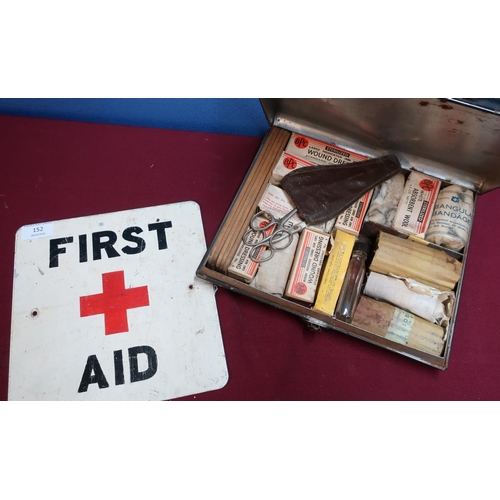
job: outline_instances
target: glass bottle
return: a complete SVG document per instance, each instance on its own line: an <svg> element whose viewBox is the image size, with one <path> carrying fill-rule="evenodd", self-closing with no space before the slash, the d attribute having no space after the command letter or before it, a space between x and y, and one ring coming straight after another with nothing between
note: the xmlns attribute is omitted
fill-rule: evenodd
<svg viewBox="0 0 500 500"><path fill-rule="evenodd" d="M347 323L351 323L353 315L357 305L366 271L366 260L371 247L369 238L360 237L354 246L353 251L345 277L335 311L335 317Z"/></svg>

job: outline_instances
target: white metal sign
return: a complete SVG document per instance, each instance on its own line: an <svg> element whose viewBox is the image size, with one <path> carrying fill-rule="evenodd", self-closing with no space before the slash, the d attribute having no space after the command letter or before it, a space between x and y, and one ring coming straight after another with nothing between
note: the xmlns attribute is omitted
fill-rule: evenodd
<svg viewBox="0 0 500 500"><path fill-rule="evenodd" d="M195 201L24 226L16 234L16 245L8 396L10 400L164 400L219 389L227 382L228 376L213 287L194 275L206 249L200 210Z"/></svg>

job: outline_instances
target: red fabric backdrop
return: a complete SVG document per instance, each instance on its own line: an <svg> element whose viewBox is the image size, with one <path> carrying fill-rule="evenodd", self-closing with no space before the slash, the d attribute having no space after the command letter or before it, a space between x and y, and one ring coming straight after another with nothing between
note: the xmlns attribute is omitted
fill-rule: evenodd
<svg viewBox="0 0 500 500"><path fill-rule="evenodd" d="M200 203L208 246L211 242L261 142L260 138L192 132L0 116L0 206L2 237L0 268L0 399L7 399L14 243L15 230L26 224L191 200ZM498 400L500 395L500 342L498 331L500 270L497 261L499 239L497 215L500 211L500 192L493 192L481 196L478 203L449 368L443 372L337 332L311 332L299 318L225 289L219 289L216 296L229 372L229 382L222 390L196 395L198 400Z"/></svg>

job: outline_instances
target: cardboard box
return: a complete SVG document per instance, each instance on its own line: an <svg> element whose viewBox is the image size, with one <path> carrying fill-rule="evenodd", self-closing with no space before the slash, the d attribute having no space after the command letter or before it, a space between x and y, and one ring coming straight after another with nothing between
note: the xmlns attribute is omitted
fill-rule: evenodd
<svg viewBox="0 0 500 500"><path fill-rule="evenodd" d="M317 310L311 305L268 294L227 275L227 270L251 218L256 212L257 205L272 176L273 169L287 147L294 133L370 158L393 154L399 158L406 178L414 171L440 180L442 188L454 183L472 191L474 199L471 217L473 221L478 196L500 186L500 171L496 164L496 154L490 152L500 150L498 133L494 131L500 129L500 115L458 99L412 99L262 99L261 103L271 126L218 232L196 272L199 277L289 312L319 327L337 330L442 370L448 367L464 274L464 270L454 291L456 299L446 333L443 352L438 355L423 352L411 346L398 343L362 328L346 323ZM410 238L407 233L366 222L362 229L368 231L375 243L380 231L393 234L402 239ZM458 260L465 271L469 242L461 252L446 251L450 258ZM457 131L462 133L457 144Z"/></svg>
<svg viewBox="0 0 500 500"><path fill-rule="evenodd" d="M285 150L288 154L319 165L344 164L364 160L369 157L343 148L330 142L326 142L315 139L313 137L302 134L292 133Z"/></svg>
<svg viewBox="0 0 500 500"><path fill-rule="evenodd" d="M372 197L373 189L363 196L339 216L335 224L335 228L346 232L355 236L359 236L360 231Z"/></svg>
<svg viewBox="0 0 500 500"><path fill-rule="evenodd" d="M353 235L337 229L335 233L333 244L323 271L323 276L319 287L314 309L324 313L329 316L333 316L338 299L339 298L343 282L349 263L356 239Z"/></svg>
<svg viewBox="0 0 500 500"><path fill-rule="evenodd" d="M313 162L311 162L298 157L296 157L284 151L281 156L273 171L272 179L274 183L278 184L285 175L294 170L301 168L317 165Z"/></svg>
<svg viewBox="0 0 500 500"><path fill-rule="evenodd" d="M406 182L403 194L396 212L395 218L393 222L393 227L398 230L411 235L424 238L429 223L431 218L436 200L440 190L441 184L441 180L414 171L410 173Z"/></svg>
<svg viewBox="0 0 500 500"><path fill-rule="evenodd" d="M323 263L324 258L330 235L306 228L302 231L289 279L285 292L285 296L290 298L312 304L315 298L317 286Z"/></svg>

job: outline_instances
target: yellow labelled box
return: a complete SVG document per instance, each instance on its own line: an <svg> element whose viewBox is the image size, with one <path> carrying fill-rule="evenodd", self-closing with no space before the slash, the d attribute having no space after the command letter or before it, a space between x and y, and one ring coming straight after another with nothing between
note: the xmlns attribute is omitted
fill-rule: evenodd
<svg viewBox="0 0 500 500"><path fill-rule="evenodd" d="M324 313L330 316L333 316L352 253L354 245L357 240L355 236L337 229L334 239L333 246L328 256L321 281L319 286L316 300L313 309Z"/></svg>

